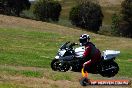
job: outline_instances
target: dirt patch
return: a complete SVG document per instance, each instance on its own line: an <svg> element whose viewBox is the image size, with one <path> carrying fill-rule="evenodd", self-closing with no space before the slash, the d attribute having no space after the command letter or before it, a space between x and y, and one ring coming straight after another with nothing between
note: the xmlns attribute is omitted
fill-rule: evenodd
<svg viewBox="0 0 132 88"><path fill-rule="evenodd" d="M10 75L0 74L0 82L2 83L6 83L18 85L23 86L34 88L85 88L81 86L79 82L79 78L81 78L81 73L70 72L66 72L77 77L74 77L75 80L70 80L72 81L66 80L56 80L48 79L48 78L44 76L40 78L31 77L27 77L19 75L15 75L15 76ZM43 68L34 67L30 67L14 66L3 66L1 65L0 67L3 68L8 68L18 70L22 70L43 71L45 75L46 74L50 74L53 73L52 70ZM129 86L122 86L124 87L120 86L94 86L95 87L98 88L108 88L106 87L111 88L129 88ZM102 77L102 76L94 74L89 74L89 77L95 79L107 79ZM127 78L120 78L115 77L111 78L108 79L129 79ZM93 86L88 86L88 88L93 88L93 87Z"/></svg>
<svg viewBox="0 0 132 88"><path fill-rule="evenodd" d="M2 80L4 81L0 80L1 82L5 82L12 83L16 85L20 85L28 87L37 88L85 88L81 86L79 82L79 81L74 82L72 81L64 80L60 80L54 81L49 79L41 78L33 78L18 76L2 76L0 79L4 79ZM101 88L128 88L131 86L86 86L89 88L94 88L92 87Z"/></svg>
<svg viewBox="0 0 132 88"><path fill-rule="evenodd" d="M102 6L111 7L112 6L121 5L121 2L125 0L99 0L100 5Z"/></svg>
<svg viewBox="0 0 132 88"><path fill-rule="evenodd" d="M8 81L8 83L12 83L17 85L21 85L29 87L38 88L55 88L53 87L58 88L65 88L76 87L78 85L79 88L81 88L80 84L77 82L73 82L66 80L60 80L54 81L49 79L41 78L33 78L18 76L3 76L2 79Z"/></svg>
<svg viewBox="0 0 132 88"><path fill-rule="evenodd" d="M0 65L0 68L7 68L17 70L23 70L36 71L43 71L47 69L36 67L30 67L18 66L5 65Z"/></svg>
<svg viewBox="0 0 132 88"><path fill-rule="evenodd" d="M48 77L44 76L39 78L31 77L27 77L19 75L17 75L13 76L8 74L9 75L1 74L0 75L0 83L6 83L18 85L23 86L34 88L85 88L81 86L79 82L79 78L81 78L81 73L71 72L67 72L67 73L72 75L76 77L71 78L73 79L69 81L70 80L56 80L48 79ZM0 67L13 69L18 70L22 70L43 71L45 75L46 74L53 74L54 72L52 70L44 68L33 67L29 67L15 66L3 66L1 65ZM111 88L129 88L129 86L122 86L124 87L120 86L94 86L95 87L98 88L108 88L106 87ZM95 74L89 74L89 78L96 79L94 80L99 79L106 79L105 77L103 78L102 76ZM112 78L106 78L109 79L128 79L132 80L129 78L114 77ZM93 87L93 86L88 86L88 88L93 88Z"/></svg>
<svg viewBox="0 0 132 88"><path fill-rule="evenodd" d="M129 59L126 61L131 62L132 62L132 59Z"/></svg>
<svg viewBox="0 0 132 88"><path fill-rule="evenodd" d="M75 30L75 29L62 26L54 24L48 23L45 22L32 20L20 18L11 16L8 16L0 15L0 24L1 28L2 26L11 28L12 26L12 28L16 27L21 28L25 28L25 30L29 30L31 29L33 31L40 31L44 32L42 31L46 32L44 31L59 33L65 35L82 35L80 34L87 32L85 31L79 30ZM70 30L71 31L66 31L66 30Z"/></svg>

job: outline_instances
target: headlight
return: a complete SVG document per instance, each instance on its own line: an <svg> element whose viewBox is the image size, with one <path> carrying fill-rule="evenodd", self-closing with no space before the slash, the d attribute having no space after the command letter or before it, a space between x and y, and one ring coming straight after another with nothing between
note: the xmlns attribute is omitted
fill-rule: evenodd
<svg viewBox="0 0 132 88"><path fill-rule="evenodd" d="M59 59L59 56L55 56L56 59Z"/></svg>
<svg viewBox="0 0 132 88"><path fill-rule="evenodd" d="M63 51L59 51L58 54L59 56L63 56L65 54L66 50L61 50Z"/></svg>

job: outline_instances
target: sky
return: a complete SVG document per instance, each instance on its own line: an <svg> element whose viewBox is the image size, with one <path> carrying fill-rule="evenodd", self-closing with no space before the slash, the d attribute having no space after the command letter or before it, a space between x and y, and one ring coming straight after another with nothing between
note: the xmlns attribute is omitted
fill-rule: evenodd
<svg viewBox="0 0 132 88"><path fill-rule="evenodd" d="M34 0L28 0L31 1L36 1Z"/></svg>

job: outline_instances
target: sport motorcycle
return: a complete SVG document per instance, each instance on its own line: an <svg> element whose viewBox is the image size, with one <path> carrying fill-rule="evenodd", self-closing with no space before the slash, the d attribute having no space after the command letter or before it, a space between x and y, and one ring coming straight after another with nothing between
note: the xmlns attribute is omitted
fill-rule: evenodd
<svg viewBox="0 0 132 88"><path fill-rule="evenodd" d="M52 59L51 66L52 70L57 71L65 72L69 70L77 72L81 72L82 67L83 69L83 64L85 61L85 59L83 59L83 54L85 50L85 47L84 46L76 47L75 46L79 45L76 43L70 43L69 41L62 44L62 45L59 49L57 53L57 54L53 60ZM95 66L93 67L97 69L95 70L91 70L93 69L92 67L90 71L87 71L90 73L103 75L101 76L105 77L111 77L115 76L118 72L119 71L119 67L117 63L115 61L116 58L120 52L121 51L110 50L107 50L103 51L102 57L100 62Z"/></svg>

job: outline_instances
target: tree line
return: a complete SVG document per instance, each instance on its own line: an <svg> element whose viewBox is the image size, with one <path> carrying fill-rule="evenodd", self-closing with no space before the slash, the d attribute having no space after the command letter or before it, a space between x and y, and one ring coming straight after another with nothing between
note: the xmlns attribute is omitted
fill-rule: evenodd
<svg viewBox="0 0 132 88"><path fill-rule="evenodd" d="M20 16L20 14L23 10L28 9L30 8L31 4L29 1L30 0L0 0L0 13L8 15Z"/></svg>
<svg viewBox="0 0 132 88"><path fill-rule="evenodd" d="M69 20L71 21L72 25L74 25L81 28L92 31L97 33L100 29L101 25L102 27L103 17L104 17L103 14L101 7L97 1L98 0L76 0L78 3L70 10L69 15ZM121 12L118 14L114 14L112 18L112 22L111 29L112 29L111 34L114 35L118 36L131 37L132 39L132 0L124 0L121 5ZM37 20L46 21L55 21L55 22L59 21L60 14L62 9L62 6L59 1L55 0L37 0L34 5L33 8L33 13L34 15ZM30 0L0 0L0 13L8 15L20 16L20 14L23 10L28 9L30 8L31 4L29 1Z"/></svg>

